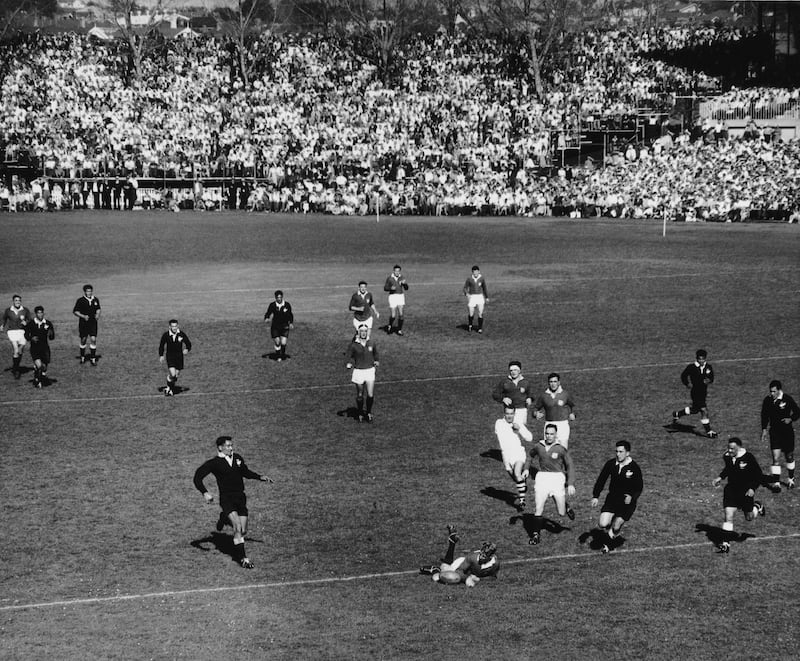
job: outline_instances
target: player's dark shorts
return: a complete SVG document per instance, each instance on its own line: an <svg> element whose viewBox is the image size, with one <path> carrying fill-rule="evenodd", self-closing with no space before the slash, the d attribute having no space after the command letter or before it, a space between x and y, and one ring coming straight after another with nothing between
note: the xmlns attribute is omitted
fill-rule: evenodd
<svg viewBox="0 0 800 661"><path fill-rule="evenodd" d="M626 521L630 520L636 509L638 501L634 500L629 504L624 503L624 494L619 495L613 494L608 494L601 509L601 512L609 512Z"/></svg>
<svg viewBox="0 0 800 661"><path fill-rule="evenodd" d="M87 320L79 319L78 327L79 337L97 336L98 324L97 319L91 318Z"/></svg>
<svg viewBox="0 0 800 661"><path fill-rule="evenodd" d="M723 507L728 508L735 508L740 510L747 514L753 511L755 496L747 496L743 490L730 488L730 485L726 485L723 494Z"/></svg>
<svg viewBox="0 0 800 661"><path fill-rule="evenodd" d="M289 330L289 326L276 326L272 325L271 328L271 336L272 338L288 336Z"/></svg>
<svg viewBox="0 0 800 661"><path fill-rule="evenodd" d="M770 428L770 446L771 450L779 450L786 454L793 453L795 448L795 432L793 426L789 425L782 428Z"/></svg>
<svg viewBox="0 0 800 661"><path fill-rule="evenodd" d="M30 344L30 355L32 360L39 360L45 364L49 364L51 360L51 351L49 345L43 344L38 342Z"/></svg>
<svg viewBox="0 0 800 661"><path fill-rule="evenodd" d="M183 353L175 354L169 354L169 352L166 356L166 362L168 367L180 370L184 370L184 357Z"/></svg>
<svg viewBox="0 0 800 661"><path fill-rule="evenodd" d="M693 411L697 412L701 409L707 408L707 391L705 388L697 391L693 390L691 392L691 407Z"/></svg>
<svg viewBox="0 0 800 661"><path fill-rule="evenodd" d="M235 512L240 516L247 516L248 512L246 504L246 496L244 492L235 492L233 493L221 493L219 498L222 511L227 517L231 512Z"/></svg>

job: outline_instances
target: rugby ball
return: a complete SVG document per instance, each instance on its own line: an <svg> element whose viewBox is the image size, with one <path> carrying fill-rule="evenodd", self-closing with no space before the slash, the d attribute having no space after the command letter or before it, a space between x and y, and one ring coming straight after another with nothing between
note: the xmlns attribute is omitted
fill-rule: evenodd
<svg viewBox="0 0 800 661"><path fill-rule="evenodd" d="M451 570L444 570L439 572L438 576L439 576L438 582L450 585L460 584L463 580L463 575L459 572Z"/></svg>

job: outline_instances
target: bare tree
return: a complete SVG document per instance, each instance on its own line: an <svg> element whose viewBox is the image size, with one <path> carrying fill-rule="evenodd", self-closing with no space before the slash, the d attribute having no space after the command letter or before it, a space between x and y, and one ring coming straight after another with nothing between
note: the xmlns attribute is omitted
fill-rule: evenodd
<svg viewBox="0 0 800 661"><path fill-rule="evenodd" d="M137 0L108 0L108 10L111 20L119 27L122 40L126 47L128 59L127 68L127 79L130 84L136 85L142 79L142 63L149 52L154 48L159 25L163 18L166 7L171 0L157 0L146 8L141 5Z"/></svg>
<svg viewBox="0 0 800 661"><path fill-rule="evenodd" d="M541 98L544 93L541 71L543 62L547 60L559 34L563 31L580 23L586 7L592 4L591 0L477 0L476 7L479 16L490 30L499 30L510 36L520 37L524 42L530 76L533 81L536 93Z"/></svg>
<svg viewBox="0 0 800 661"><path fill-rule="evenodd" d="M269 0L237 0L236 8L227 10L223 9L218 12L222 22L222 28L231 41L231 54L233 61L233 76L238 77L244 88L249 88L257 60L257 54L253 52L255 48L255 43L259 37L263 38L275 27L276 13Z"/></svg>
<svg viewBox="0 0 800 661"><path fill-rule="evenodd" d="M38 15L52 16L58 7L57 0L3 0L0 3L0 14L4 18L0 22L0 40L4 39L11 30L17 27L29 16L33 16L34 20Z"/></svg>
<svg viewBox="0 0 800 661"><path fill-rule="evenodd" d="M448 34L452 35L455 33L456 21L463 9L464 2L461 0L437 0L437 4L440 8L447 26L447 30Z"/></svg>
<svg viewBox="0 0 800 661"><path fill-rule="evenodd" d="M432 4L423 0L341 0L344 12L357 33L367 38L368 48L367 56L371 58L378 68L382 80L387 84L392 77L396 53L399 47L406 42L413 33L425 25L435 25L436 21L431 22L432 12L437 19L438 14Z"/></svg>

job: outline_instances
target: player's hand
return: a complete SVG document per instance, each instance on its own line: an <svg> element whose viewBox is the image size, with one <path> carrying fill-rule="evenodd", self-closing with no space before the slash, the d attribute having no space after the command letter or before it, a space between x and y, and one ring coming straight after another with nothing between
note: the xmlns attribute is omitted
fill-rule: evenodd
<svg viewBox="0 0 800 661"><path fill-rule="evenodd" d="M289 325L289 329L292 330L294 329L294 327L293 323L290 323Z"/></svg>
<svg viewBox="0 0 800 661"><path fill-rule="evenodd" d="M512 403L510 398L506 397L505 396L502 400L502 401L506 406L510 406L511 404Z"/></svg>
<svg viewBox="0 0 800 661"><path fill-rule="evenodd" d="M749 498L753 497L755 492L754 492L753 488L749 489L745 492L745 495Z"/></svg>
<svg viewBox="0 0 800 661"><path fill-rule="evenodd" d="M475 586L479 580L478 577L474 576L475 575L471 575L467 577L465 581L465 585L470 588Z"/></svg>
<svg viewBox="0 0 800 661"><path fill-rule="evenodd" d="M719 476L712 481L712 485L715 487L719 487L722 481L722 480Z"/></svg>
<svg viewBox="0 0 800 661"><path fill-rule="evenodd" d="M189 350L185 348L184 348L182 352L185 356L186 355L189 353Z"/></svg>
<svg viewBox="0 0 800 661"><path fill-rule="evenodd" d="M513 431L518 432L520 428L518 423L514 422L512 424L512 429Z"/></svg>
<svg viewBox="0 0 800 661"><path fill-rule="evenodd" d="M624 498L624 503L627 505L631 504L632 498L630 494L626 494Z"/></svg>
<svg viewBox="0 0 800 661"><path fill-rule="evenodd" d="M352 365L351 363L347 363L346 365L346 369L352 369Z"/></svg>
<svg viewBox="0 0 800 661"><path fill-rule="evenodd" d="M576 418L574 413L570 413L568 417L569 420L571 421L575 421Z"/></svg>
<svg viewBox="0 0 800 661"><path fill-rule="evenodd" d="M530 470L526 469L522 472L521 477L522 480L527 480L529 476L529 471Z"/></svg>
<svg viewBox="0 0 800 661"><path fill-rule="evenodd" d="M567 492L568 496L573 497L575 494L575 488L573 485L569 485L567 488Z"/></svg>
<svg viewBox="0 0 800 661"><path fill-rule="evenodd" d="M164 356L160 356L159 359L159 360L162 364L165 360L165 357Z"/></svg>
<svg viewBox="0 0 800 661"><path fill-rule="evenodd" d="M595 507L597 506L599 501L598 498L592 498L591 503L591 507Z"/></svg>
<svg viewBox="0 0 800 661"><path fill-rule="evenodd" d="M788 425L792 423L792 419L789 417L788 417L781 419L781 421L784 424Z"/></svg>
<svg viewBox="0 0 800 661"><path fill-rule="evenodd" d="M762 441L764 441L768 440L769 433L768 430L764 429L762 432L761 437Z"/></svg>
<svg viewBox="0 0 800 661"><path fill-rule="evenodd" d="M209 492L205 492L203 495L206 502L207 503L212 503L214 499L213 495Z"/></svg>
<svg viewBox="0 0 800 661"><path fill-rule="evenodd" d="M264 482L273 483L273 480L267 476L265 475L263 475L260 477L260 481Z"/></svg>
<svg viewBox="0 0 800 661"><path fill-rule="evenodd" d="M373 362L373 366L376 367L380 366L379 365L379 360L378 362L377 360Z"/></svg>
<svg viewBox="0 0 800 661"><path fill-rule="evenodd" d="M378 310L374 310L375 318L378 319L380 318L380 314Z"/></svg>

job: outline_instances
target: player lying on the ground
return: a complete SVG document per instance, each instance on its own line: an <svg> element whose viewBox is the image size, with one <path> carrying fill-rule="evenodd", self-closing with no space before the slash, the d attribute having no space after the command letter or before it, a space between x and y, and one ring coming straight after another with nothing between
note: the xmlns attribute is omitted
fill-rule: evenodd
<svg viewBox="0 0 800 661"><path fill-rule="evenodd" d="M420 573L432 575L432 581L448 584L456 584L465 583L467 587L474 587L481 579L490 577L495 578L499 569L499 563L496 553L496 544L489 542L483 542L481 548L454 559L455 545L460 540L453 525L448 525L448 546L447 551L440 565L420 566Z"/></svg>

